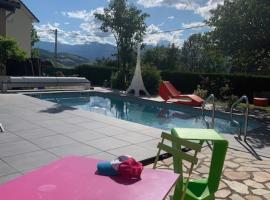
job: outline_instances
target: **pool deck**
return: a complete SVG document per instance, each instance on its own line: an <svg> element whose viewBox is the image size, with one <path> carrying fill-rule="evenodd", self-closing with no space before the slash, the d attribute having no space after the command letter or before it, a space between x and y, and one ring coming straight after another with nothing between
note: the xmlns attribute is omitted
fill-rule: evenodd
<svg viewBox="0 0 270 200"><path fill-rule="evenodd" d="M5 180L4 176L12 177L20 175L58 159L70 155L80 155L93 157L106 160L112 160L117 156L123 154L129 154L140 160L152 157L156 154L156 145L159 140L161 130L109 117L99 114L63 106L50 102L19 94L0 94L0 123L2 123L5 129L5 133L0 133L0 181Z"/></svg>
<svg viewBox="0 0 270 200"><path fill-rule="evenodd" d="M4 134L0 132L0 183L2 183L63 157L70 155L80 155L93 157L106 160L110 160L121 154L128 154L133 156L138 160L143 160L155 156L157 152L156 146L159 140L160 136L162 130L130 122L109 117L99 114L63 106L50 102L19 94L0 94L0 121L6 130ZM230 142L230 147L233 152L236 149L242 152L252 152L254 155L270 157L270 141L269 130L264 129L260 130L254 130L251 134L255 137L247 143L236 141L233 135L223 134Z"/></svg>
<svg viewBox="0 0 270 200"><path fill-rule="evenodd" d="M219 186L219 190L215 194L216 200L270 200L270 158L263 158L263 160L257 160L255 157L248 153L232 149L228 149L224 166L223 175ZM195 167L190 178L194 179L198 179L204 177L208 177L208 173L211 157L211 152L208 147L204 147L200 153L198 154L199 162ZM171 171L173 170L172 157L158 162L158 169L162 170ZM184 176L187 177L188 176L187 169L190 168L190 163L184 162ZM152 164L145 167L152 168ZM165 200L171 200L168 196ZM171 194L174 193L172 189Z"/></svg>

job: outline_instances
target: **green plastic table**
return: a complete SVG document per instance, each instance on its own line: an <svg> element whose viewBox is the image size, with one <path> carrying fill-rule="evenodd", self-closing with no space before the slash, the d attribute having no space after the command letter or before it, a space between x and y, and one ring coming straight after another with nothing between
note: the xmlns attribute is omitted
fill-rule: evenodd
<svg viewBox="0 0 270 200"><path fill-rule="evenodd" d="M219 184L222 173L224 163L228 146L228 142L223 136L213 129L207 129L185 128L175 128L170 131L172 135L183 139L190 140L196 140L201 142L206 141L211 141L213 145L212 156L211 163L209 171L209 175L207 179L202 179L198 180L190 181L189 186L189 190L187 191L185 199L214 199L214 194L218 189ZM174 169L176 173L180 173L180 168L178 163L182 162L176 158L172 158L174 159ZM181 192L181 189L179 190L175 192ZM176 194L177 197L180 194ZM180 146L176 148L181 148Z"/></svg>

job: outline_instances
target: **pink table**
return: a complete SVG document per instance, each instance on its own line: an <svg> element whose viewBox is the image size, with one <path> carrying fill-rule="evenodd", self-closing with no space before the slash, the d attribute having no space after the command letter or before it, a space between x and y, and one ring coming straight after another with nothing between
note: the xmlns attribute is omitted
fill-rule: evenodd
<svg viewBox="0 0 270 200"><path fill-rule="evenodd" d="M113 177L101 176L96 173L96 165L98 160L82 157L67 157L67 158L57 161L51 164L0 186L0 199L7 200L110 200L162 200L167 194L178 178L177 174L145 168L142 174L142 180L136 181L128 181L120 177Z"/></svg>

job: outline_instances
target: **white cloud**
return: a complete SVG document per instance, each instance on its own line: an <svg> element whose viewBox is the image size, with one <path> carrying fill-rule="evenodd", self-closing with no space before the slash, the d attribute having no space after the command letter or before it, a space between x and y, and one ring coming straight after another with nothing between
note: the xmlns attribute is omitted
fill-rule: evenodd
<svg viewBox="0 0 270 200"><path fill-rule="evenodd" d="M95 18L94 14L96 13L100 13L100 14L104 13L104 8L102 7L98 7L98 8L91 10L88 12L85 10L81 10L66 12L62 12L62 15L66 16L70 18L81 19L79 20L87 21L91 21L95 19Z"/></svg>
<svg viewBox="0 0 270 200"><path fill-rule="evenodd" d="M206 24L202 22L192 22L190 23L182 23L182 27L185 28L189 28L203 26ZM195 29L199 29L201 28L197 28Z"/></svg>
<svg viewBox="0 0 270 200"><path fill-rule="evenodd" d="M60 25L61 24L56 22L52 25L55 27L59 27Z"/></svg>
<svg viewBox="0 0 270 200"><path fill-rule="evenodd" d="M46 23L48 24L36 25L35 27L39 36L42 41L52 42L56 41L55 40L54 30L57 29L58 31L58 41L59 43L75 45L76 44L84 44L94 42L96 42L104 44L110 44L114 45L114 39L111 35L107 35L103 33L100 31L93 32L89 31L68 31L64 31L58 24L54 24ZM57 25L59 26L54 26Z"/></svg>
<svg viewBox="0 0 270 200"><path fill-rule="evenodd" d="M42 41L54 42L55 38L54 34L54 30L60 28L58 27L53 24L47 23L48 24L36 25L35 24L35 28L36 30L38 35Z"/></svg>
<svg viewBox="0 0 270 200"><path fill-rule="evenodd" d="M113 35L110 33L104 33L99 29L100 25L99 21L95 19L94 14L97 13L103 13L103 8L99 8L95 9L88 12L86 10L82 10L66 12L61 12L63 16L80 20L83 22L79 26L77 31L66 31L61 28L59 23L37 25L36 28L41 40L50 42L54 42L54 36L53 32L48 30L58 29L58 42L66 44L84 44L94 42L105 44L110 44L115 45L115 41ZM65 25L69 24L69 22L64 22Z"/></svg>
<svg viewBox="0 0 270 200"><path fill-rule="evenodd" d="M158 7L165 6L174 7L178 9L190 9L194 7L194 5L197 5L196 0L137 0L137 3L147 8Z"/></svg>
<svg viewBox="0 0 270 200"><path fill-rule="evenodd" d="M175 18L174 16L169 16L168 19L171 20Z"/></svg>
<svg viewBox="0 0 270 200"><path fill-rule="evenodd" d="M153 24L151 24L147 29L147 33L145 37L143 42L150 45L166 44L170 44L173 43L177 46L181 47L184 41L185 40L181 39L182 33L182 31L177 31L169 33L159 33L163 31L157 26Z"/></svg>
<svg viewBox="0 0 270 200"><path fill-rule="evenodd" d="M200 15L206 19L209 19L211 15L210 12L210 10L217 8L218 5L223 5L224 1L225 0L209 0L206 4L206 5L198 7L195 11L195 13L199 14Z"/></svg>
<svg viewBox="0 0 270 200"><path fill-rule="evenodd" d="M49 24L51 23L36 25L35 27L39 36L42 41L53 42L55 41L54 30L57 29L58 31L58 41L59 43L75 45L76 44L85 44L93 42L98 42L98 43L115 45L115 40L113 35L109 32L105 33L98 29L97 24L84 22L80 26L81 30L77 31L64 31L58 23ZM182 35L182 31L177 31L169 33L160 33L162 31L159 26L152 24L147 28L147 32L144 38L144 43L151 45L165 44L169 44L174 43L178 46L181 47L184 41L181 37Z"/></svg>
<svg viewBox="0 0 270 200"><path fill-rule="evenodd" d="M179 10L190 10L206 19L208 19L210 16L210 12L208 12L212 9L215 9L219 4L223 4L224 2L224 0L177 0L137 0L137 3L145 7L145 8L149 8L165 6L171 7L175 8Z"/></svg>
<svg viewBox="0 0 270 200"><path fill-rule="evenodd" d="M62 12L62 15L71 18L80 20L81 22L78 27L78 31L68 31L64 30L59 23L48 24L44 24L38 25L36 27L41 40L45 41L54 42L54 36L53 32L48 30L58 29L58 38L59 42L67 44L84 44L92 42L98 42L98 43L115 45L115 40L113 34L109 32L105 33L100 30L100 22L94 17L94 13L104 13L103 8L99 8L92 10L88 11L84 10L71 11L67 12ZM182 31L178 31L167 33L158 33L162 31L161 27L164 24L162 23L158 25L151 24L147 29L147 33L144 39L145 43L153 45L162 44L167 44L174 43L178 46L182 46L184 40L182 38ZM175 16L171 16L167 18L172 20ZM63 24L68 24L68 22Z"/></svg>

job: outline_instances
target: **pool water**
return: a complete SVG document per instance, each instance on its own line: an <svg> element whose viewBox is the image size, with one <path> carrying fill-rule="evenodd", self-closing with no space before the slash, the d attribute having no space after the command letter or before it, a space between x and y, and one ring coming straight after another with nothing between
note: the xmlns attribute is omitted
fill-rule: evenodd
<svg viewBox="0 0 270 200"><path fill-rule="evenodd" d="M201 110L187 106L171 104L167 104L162 102L156 102L127 97L123 97L115 95L95 92L81 92L77 93L55 93L31 94L30 96L36 97L40 99L51 101L62 105L93 112L116 118L166 130L169 130L175 127L192 128L207 128L211 126L211 112L206 112L204 118L202 115ZM218 112L216 112L215 125L215 129L220 132L227 133L235 133L237 129L231 125L229 114ZM254 119L249 119L248 126L248 130L252 130L261 126L260 122ZM243 117L239 116L233 117L243 125Z"/></svg>

